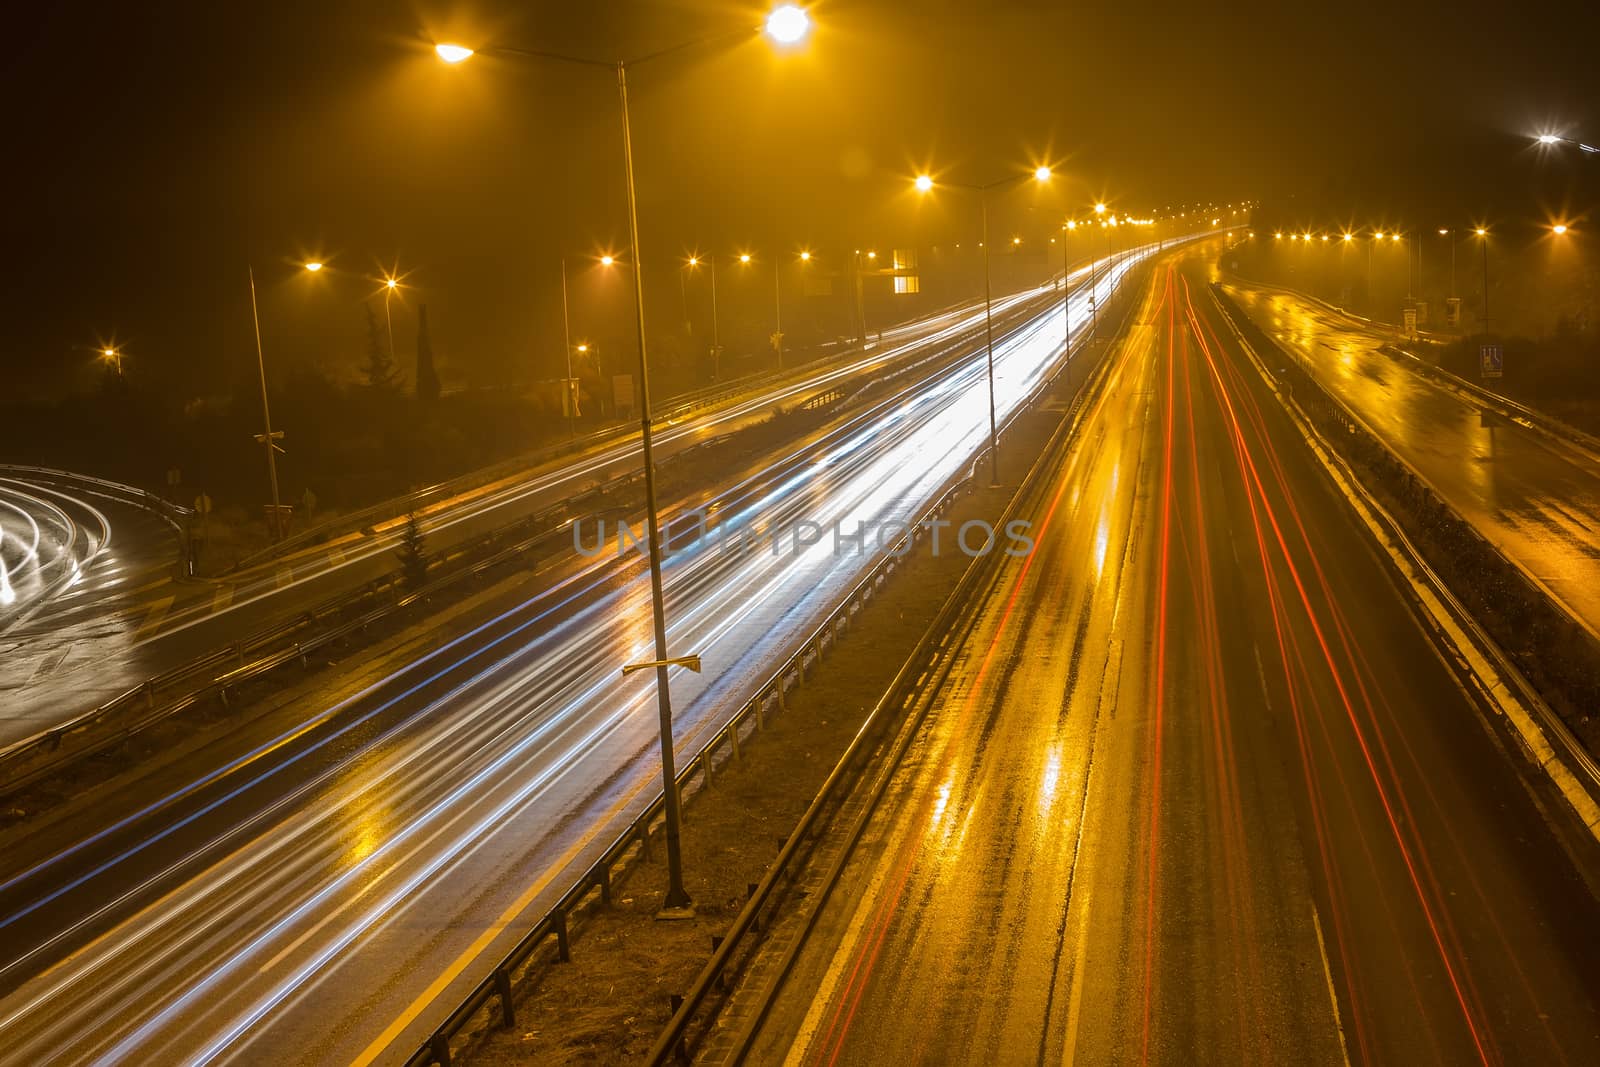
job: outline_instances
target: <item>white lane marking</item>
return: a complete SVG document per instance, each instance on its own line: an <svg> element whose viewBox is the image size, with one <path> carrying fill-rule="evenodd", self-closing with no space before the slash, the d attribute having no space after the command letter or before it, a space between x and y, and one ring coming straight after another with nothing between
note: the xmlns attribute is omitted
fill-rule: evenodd
<svg viewBox="0 0 1600 1067"><path fill-rule="evenodd" d="M1345 1067L1350 1067L1350 1061L1335 988L1329 959L1315 901L1311 900L1311 915L1328 992L1335 1030Z"/></svg>
<svg viewBox="0 0 1600 1067"><path fill-rule="evenodd" d="M806 1055L820 1028L823 1016L834 1000L835 993L846 968L856 964L854 947L860 942L866 926L875 913L894 864L878 862L873 876L866 889L858 899L858 905L844 936L835 950L832 960L813 998L809 1009L784 1060L785 1067L792 1067L805 1061ZM885 839L884 856L890 855L897 851L892 845L904 842L904 833L897 826L895 832Z"/></svg>

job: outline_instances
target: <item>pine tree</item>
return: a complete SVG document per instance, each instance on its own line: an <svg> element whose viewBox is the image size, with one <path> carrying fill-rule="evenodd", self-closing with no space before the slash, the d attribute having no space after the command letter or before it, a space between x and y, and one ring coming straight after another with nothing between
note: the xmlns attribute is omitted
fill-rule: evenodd
<svg viewBox="0 0 1600 1067"><path fill-rule="evenodd" d="M427 316L426 305L420 305L417 342L415 390L418 400L425 404L434 404L440 397L440 384L435 367Z"/></svg>
<svg viewBox="0 0 1600 1067"><path fill-rule="evenodd" d="M402 535L398 556L401 566L402 581L407 589L416 591L426 584L429 564L424 536L416 512L412 511L408 515Z"/></svg>
<svg viewBox="0 0 1600 1067"><path fill-rule="evenodd" d="M390 356L389 347L380 331L376 317L370 304L365 304L368 337L367 356L364 372L368 386L375 390L389 390L397 384L397 370Z"/></svg>

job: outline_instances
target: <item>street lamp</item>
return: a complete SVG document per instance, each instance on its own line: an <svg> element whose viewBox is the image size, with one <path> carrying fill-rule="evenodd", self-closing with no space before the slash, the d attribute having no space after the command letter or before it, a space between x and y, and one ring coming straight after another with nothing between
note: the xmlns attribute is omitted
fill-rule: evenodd
<svg viewBox="0 0 1600 1067"><path fill-rule="evenodd" d="M399 278L394 274L389 274L384 276L384 302L387 336L390 359L392 368L397 368L392 325L391 298L396 294L400 287Z"/></svg>
<svg viewBox="0 0 1600 1067"><path fill-rule="evenodd" d="M1030 177L1037 182L1048 182L1052 173L1048 166L1040 165L1027 175L1015 175L982 185L958 183L942 183L954 188L976 193L981 203L985 314L987 375L988 380L990 428L991 482L994 487L1000 485L998 467L998 439L996 411L992 325L992 286L990 266L990 244L988 232L989 194L996 189L1017 183ZM929 174L918 175L913 184L919 192L926 194L934 188L935 182ZM1104 205L1097 205L1097 210L1103 210Z"/></svg>
<svg viewBox="0 0 1600 1067"><path fill-rule="evenodd" d="M716 264L717 260L715 254L705 256L693 255L688 258L685 265L687 269L698 269L702 262L710 264L712 324L713 328L712 348L713 362L713 379L720 382L720 356L721 352L719 326Z"/></svg>
<svg viewBox="0 0 1600 1067"><path fill-rule="evenodd" d="M717 40L731 40L761 32L780 45L795 45L809 33L810 19L804 9L789 3L772 10L761 27L688 42L629 60L601 61L539 50L496 47L493 53L611 70L615 73L619 104L631 255L635 266L634 279L642 459L645 481L655 659L649 663L625 665L625 673L629 667L654 667L656 673L663 779L663 803L669 883L659 918L685 918L693 916L692 901L683 884L680 818L674 761L668 667L677 663L699 670L698 658L670 658L668 653L651 420L642 265L627 83L628 68ZM474 54L472 49L456 44L438 44L434 49L443 62L457 65Z"/></svg>
<svg viewBox="0 0 1600 1067"><path fill-rule="evenodd" d="M1486 228L1478 227L1474 232L1480 238L1482 249L1483 285L1484 291L1483 331L1484 340L1488 340L1490 318L1489 283L1488 232Z"/></svg>
<svg viewBox="0 0 1600 1067"><path fill-rule="evenodd" d="M263 415L263 433L255 436L255 440L263 446L266 454L272 510L271 515L271 530L274 541L281 540L282 536L279 489L274 456L283 449L277 443L283 436L282 431L274 431L271 426L270 411L262 345L255 283L253 277L253 267L246 266L251 298L253 326L258 358L258 368ZM321 269L322 263L307 263L306 268L314 273Z"/></svg>
<svg viewBox="0 0 1600 1067"><path fill-rule="evenodd" d="M1593 146L1565 136L1547 133L1536 136L1536 140L1541 146L1552 147L1559 145L1570 145L1577 148L1586 155L1600 155L1600 147Z"/></svg>

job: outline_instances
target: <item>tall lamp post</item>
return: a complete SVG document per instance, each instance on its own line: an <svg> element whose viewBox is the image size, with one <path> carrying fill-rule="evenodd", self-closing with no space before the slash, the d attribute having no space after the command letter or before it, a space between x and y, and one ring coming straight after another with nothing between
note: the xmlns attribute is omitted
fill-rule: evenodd
<svg viewBox="0 0 1600 1067"><path fill-rule="evenodd" d="M643 258L639 237L636 190L627 85L628 68L718 40L731 40L762 33L781 45L797 44L809 32L809 16L799 6L785 5L772 10L761 27L670 47L632 60L605 62L545 51L498 47L487 51L491 54L552 61L611 70L615 72L620 112L630 243L632 249L639 384L641 445L645 482L655 660L624 666L622 671L655 668L663 779L663 803L669 883L659 918L687 918L693 915L693 903L683 883L680 835L680 817L673 752L672 723L668 669L677 664L699 671L699 656L668 657L659 525L655 482L642 273ZM473 50L457 44L438 44L434 51L447 63L458 64L474 55Z"/></svg>
<svg viewBox="0 0 1600 1067"><path fill-rule="evenodd" d="M1091 342L1098 342L1098 267L1097 248L1091 234L1090 240L1091 256L1090 300L1091 308ZM1094 212L1102 218L1100 224L1103 230L1106 225L1103 218L1107 209L1105 202L1097 202L1094 206ZM1108 250L1109 248L1109 233L1108 236Z"/></svg>
<svg viewBox="0 0 1600 1067"><path fill-rule="evenodd" d="M943 182L939 184L978 194L981 205L986 344L990 431L991 485L1000 486L998 463L998 442L995 388L992 319L992 283L990 265L990 243L988 222L990 193L995 190L1030 179L1043 183L1051 179L1051 168L1041 164L1029 173L1011 176L983 185ZM914 185L918 192L925 194L932 190L936 183L930 175L924 174L915 178Z"/></svg>
<svg viewBox="0 0 1600 1067"><path fill-rule="evenodd" d="M1489 269L1488 246L1487 242L1488 232L1486 228L1480 227L1475 229L1475 234L1480 238L1482 249L1482 260L1484 299L1483 324L1483 335L1486 342L1489 335L1490 312L1489 293Z"/></svg>
<svg viewBox="0 0 1600 1067"><path fill-rule="evenodd" d="M263 416L263 433L255 436L256 440L263 445L266 455L272 508L270 527L274 541L282 538L279 489L275 463L275 454L282 449L277 443L284 433L272 430L255 283L253 277L253 267L247 267L251 299L252 315L258 359L258 366ZM321 269L322 263L307 263L306 268L314 273Z"/></svg>
<svg viewBox="0 0 1600 1067"><path fill-rule="evenodd" d="M576 409L577 391L573 375L572 358L573 351L570 333L570 323L568 281L566 257L562 256L560 260L565 368L565 377L563 383L563 406L567 410L569 425L569 437L576 439Z"/></svg>
<svg viewBox="0 0 1600 1067"><path fill-rule="evenodd" d="M703 262L709 265L711 293L712 347L711 353L713 357L713 379L720 382L720 356L721 352L719 326L717 279L716 274L716 258L714 254L703 256L696 254L687 257L683 270L698 269Z"/></svg>

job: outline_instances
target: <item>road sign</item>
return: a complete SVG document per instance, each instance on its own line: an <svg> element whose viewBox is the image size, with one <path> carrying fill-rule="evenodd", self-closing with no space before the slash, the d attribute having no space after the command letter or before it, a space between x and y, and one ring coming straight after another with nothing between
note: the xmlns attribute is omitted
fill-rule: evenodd
<svg viewBox="0 0 1600 1067"><path fill-rule="evenodd" d="M202 493L194 500L194 511L201 515L207 515L212 511L213 505L211 498L206 493Z"/></svg>
<svg viewBox="0 0 1600 1067"><path fill-rule="evenodd" d="M1458 327L1460 323L1460 306L1461 302L1459 297L1450 297L1446 299L1446 325L1452 328Z"/></svg>
<svg viewBox="0 0 1600 1067"><path fill-rule="evenodd" d="M1480 376L1485 379L1497 379L1503 377L1503 350L1500 344L1482 344L1480 348Z"/></svg>
<svg viewBox="0 0 1600 1067"><path fill-rule="evenodd" d="M1418 312L1416 307L1408 307L1403 310L1403 326L1405 334L1409 336L1414 336L1417 331Z"/></svg>

